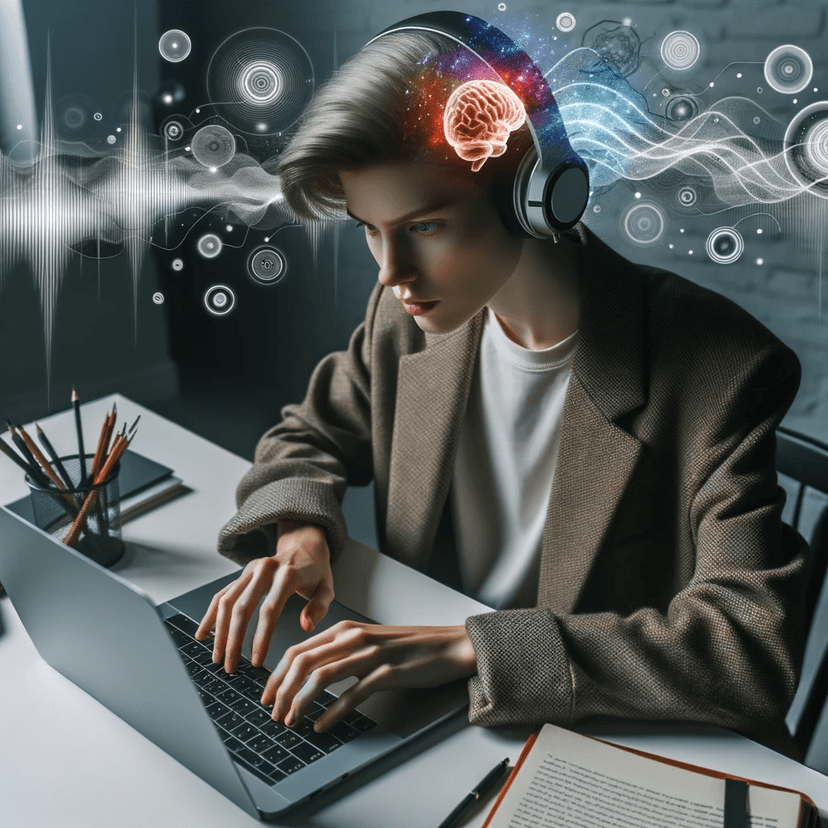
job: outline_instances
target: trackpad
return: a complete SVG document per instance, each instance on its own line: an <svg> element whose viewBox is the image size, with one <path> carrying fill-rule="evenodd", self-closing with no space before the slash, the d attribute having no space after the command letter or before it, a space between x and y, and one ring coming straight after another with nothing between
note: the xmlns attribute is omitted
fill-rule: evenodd
<svg viewBox="0 0 828 828"><path fill-rule="evenodd" d="M448 714L469 704L466 679L433 688L421 689L403 689L378 692L358 706L358 710L383 726L389 731L404 738ZM311 637L341 621L348 619L366 623L376 623L334 600L330 606L328 613L312 633L303 632L299 622L300 614L308 602L297 594L288 599L264 661L264 666L271 670L275 668L287 647ZM238 577L236 572L173 599L168 603L197 622L201 621L215 593ZM258 618L258 608L250 620L241 651L249 659ZM337 696L357 681L354 676L330 685L329 689Z"/></svg>

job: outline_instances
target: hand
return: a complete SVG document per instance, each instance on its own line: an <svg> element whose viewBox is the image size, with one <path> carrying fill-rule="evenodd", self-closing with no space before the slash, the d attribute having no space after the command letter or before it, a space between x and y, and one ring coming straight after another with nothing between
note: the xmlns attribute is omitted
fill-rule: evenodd
<svg viewBox="0 0 828 828"><path fill-rule="evenodd" d="M258 604L262 600L257 627L253 642L251 662L259 667L267 653L271 638L288 598L296 592L309 602L300 615L300 625L309 633L325 615L334 596L329 550L324 529L314 524L284 520L279 522L276 553L272 557L258 558L248 563L239 578L227 585L214 596L195 634L196 639L202 640L214 627L213 663L224 663L225 670L231 674L237 667L247 626Z"/></svg>
<svg viewBox="0 0 828 828"><path fill-rule="evenodd" d="M311 638L290 647L272 673L260 698L263 705L274 704L272 718L292 726L300 721L311 702L330 684L352 676L358 677L358 681L343 693L316 722L315 729L319 732L331 726L375 692L396 687L432 687L474 675L477 670L475 652L463 626L389 626L343 621Z"/></svg>

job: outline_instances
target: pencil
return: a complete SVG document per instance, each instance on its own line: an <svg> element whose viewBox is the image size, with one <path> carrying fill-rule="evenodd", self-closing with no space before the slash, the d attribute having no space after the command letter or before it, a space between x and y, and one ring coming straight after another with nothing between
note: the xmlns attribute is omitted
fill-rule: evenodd
<svg viewBox="0 0 828 828"><path fill-rule="evenodd" d="M34 481L43 488L49 489L50 481L40 470L36 461L23 440L17 432L13 424L8 420L6 420L8 428L14 443L22 455L27 465L27 471Z"/></svg>
<svg viewBox="0 0 828 828"><path fill-rule="evenodd" d="M94 479L103 461L107 451L109 433L114 420L114 416L111 412L105 419L101 429L97 446L87 484L90 484Z"/></svg>
<svg viewBox="0 0 828 828"><path fill-rule="evenodd" d="M79 398L73 385L71 398L74 409L76 429L81 469L80 481L85 481L87 473L85 455L82 424Z"/></svg>
<svg viewBox="0 0 828 828"><path fill-rule="evenodd" d="M75 488L73 483L57 453L42 428L36 423L37 436L65 483L67 488L71 489Z"/></svg>
<svg viewBox="0 0 828 828"><path fill-rule="evenodd" d="M33 469L15 452L7 444L4 440L0 439L0 450L30 476L34 478Z"/></svg>
<svg viewBox="0 0 828 828"><path fill-rule="evenodd" d="M59 489L64 490L67 488L57 475L51 465L49 461L43 454L22 426L17 426L18 430L27 447L43 470L55 485Z"/></svg>
<svg viewBox="0 0 828 828"><path fill-rule="evenodd" d="M120 433L116 438L110 453L102 468L95 478L92 485L96 486L101 482L105 481L134 437L126 440ZM67 545L74 546L77 541L84 521L97 496L99 489L93 488L87 496L64 541Z"/></svg>
<svg viewBox="0 0 828 828"><path fill-rule="evenodd" d="M141 417L141 415L139 414L131 427L130 426L129 433L131 434L134 432Z"/></svg>

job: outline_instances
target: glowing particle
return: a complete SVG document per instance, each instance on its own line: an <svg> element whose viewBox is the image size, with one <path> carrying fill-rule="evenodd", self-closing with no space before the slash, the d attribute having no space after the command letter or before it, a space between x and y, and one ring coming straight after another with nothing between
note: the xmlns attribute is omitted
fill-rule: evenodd
<svg viewBox="0 0 828 828"><path fill-rule="evenodd" d="M228 232L232 232L233 230L233 226L229 224L227 225L226 226L226 231Z"/></svg>
<svg viewBox="0 0 828 828"><path fill-rule="evenodd" d="M159 292L155 292L152 297L153 304L160 305L164 303L164 297L163 293Z"/></svg>
<svg viewBox="0 0 828 828"><path fill-rule="evenodd" d="M757 87L757 93L761 93L760 94L763 92L763 88L761 87Z"/></svg>
<svg viewBox="0 0 828 828"><path fill-rule="evenodd" d="M184 269L184 262L181 258L177 258L172 261L171 267L174 271L179 272Z"/></svg>
<svg viewBox="0 0 828 828"><path fill-rule="evenodd" d="M207 234L198 239L197 248L199 253L206 258L214 258L220 254L223 245L220 238L214 234Z"/></svg>
<svg viewBox="0 0 828 828"><path fill-rule="evenodd" d="M110 134L107 138L107 143L111 145L116 143L117 139L115 135Z"/></svg>
<svg viewBox="0 0 828 828"><path fill-rule="evenodd" d="M688 253L689 255L693 255L693 250L689 250Z"/></svg>
<svg viewBox="0 0 828 828"><path fill-rule="evenodd" d="M601 209L600 205L595 205L593 208L593 212L598 213L602 212L601 211Z"/></svg>
<svg viewBox="0 0 828 828"><path fill-rule="evenodd" d="M18 124L17 127L18 130L22 130L22 124Z"/></svg>
<svg viewBox="0 0 828 828"><path fill-rule="evenodd" d="M190 54L192 45L190 37L183 31L177 29L173 29L164 33L159 40L158 45L159 52L164 59L173 63L181 62Z"/></svg>
<svg viewBox="0 0 828 828"><path fill-rule="evenodd" d="M95 112L93 116L95 121L102 121L103 117L102 113L98 112Z"/></svg>
<svg viewBox="0 0 828 828"><path fill-rule="evenodd" d="M737 73L737 78L742 78L742 73Z"/></svg>
<svg viewBox="0 0 828 828"><path fill-rule="evenodd" d="M756 264L761 266L764 262L762 258L758 258L756 261Z"/></svg>
<svg viewBox="0 0 828 828"><path fill-rule="evenodd" d="M682 228L680 229L680 233L684 233L686 229Z"/></svg>
<svg viewBox="0 0 828 828"><path fill-rule="evenodd" d="M753 118L753 123L755 124L759 124L760 122L760 118L757 116Z"/></svg>
<svg viewBox="0 0 828 828"><path fill-rule="evenodd" d="M641 197L641 193L639 192L637 192L633 195L635 195L635 198L640 199Z"/></svg>
<svg viewBox="0 0 828 828"><path fill-rule="evenodd" d="M674 244L671 243L668 245L669 249L674 249Z"/></svg>
<svg viewBox="0 0 828 828"><path fill-rule="evenodd" d="M502 12L503 11L505 11L507 7L505 3L502 3L498 4L498 10Z"/></svg>
<svg viewBox="0 0 828 828"><path fill-rule="evenodd" d="M116 127L116 131L120 133L122 131L121 127L118 127L117 129Z"/></svg>
<svg viewBox="0 0 828 828"><path fill-rule="evenodd" d="M712 80L709 84L709 88L710 86L711 88L715 86L715 84Z"/></svg>
<svg viewBox="0 0 828 828"><path fill-rule="evenodd" d="M762 228L758 228L756 232L758 233L756 234L762 234L763 232Z"/></svg>

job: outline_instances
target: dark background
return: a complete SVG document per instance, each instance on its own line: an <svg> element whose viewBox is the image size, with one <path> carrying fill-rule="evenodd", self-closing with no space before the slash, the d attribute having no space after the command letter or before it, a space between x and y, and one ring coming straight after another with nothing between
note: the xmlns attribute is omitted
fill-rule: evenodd
<svg viewBox="0 0 828 828"><path fill-rule="evenodd" d="M23 423L67 407L73 382L84 401L118 391L250 459L257 437L278 418L282 405L302 398L312 369L323 355L344 347L361 318L378 270L360 234L350 223L315 235L303 227L287 227L272 237L289 261L288 275L269 289L254 284L246 272L247 255L268 234L253 230L242 249L225 248L219 257L208 261L195 253L196 232L174 254L154 249L145 256L139 289L137 343L129 264L126 254L100 263L74 256L67 268L57 306L51 381L48 387L39 298L26 266L7 275L0 297L0 415ZM312 59L317 85L383 27L410 15L445 8L439 1L373 3L369 0L281 2L160 2L23 0L39 117L43 113L48 37L50 41L54 103L80 93L94 98L104 116L101 130L115 130L116 104L131 93L135 66L142 95L150 102L165 81L179 80L186 91L181 112L206 102L206 68L213 51L228 36L250 26L271 26L297 38ZM746 213L685 220L673 216L670 243L653 250L633 249L619 237L617 218L638 192L658 195L646 185L621 182L601 198L601 214L589 211L584 220L627 258L668 268L727 295L753 313L797 352L803 364L803 386L785 424L828 439L828 298L817 274L821 243L815 228L825 220L824 202L816 198L808 221L791 218L779 233L756 236L747 228L745 254L735 265L716 265L703 254L708 232ZM578 34L603 19L629 19L645 45L662 25L689 22L705 31L709 58L698 82L704 84L733 61L751 61L752 93L766 55L779 44L794 43L808 50L815 62L814 86L828 92L824 3L777 0L669 0L595 2L581 0L570 5L508 2L509 15L551 29L560 10L574 12ZM160 34L171 27L186 30L194 43L191 55L179 65L161 60L156 47ZM216 281L226 282L237 292L237 308L227 317L210 317L200 301L205 288ZM767 90L755 99L782 122L823 93L803 95L797 107L790 97ZM349 524L355 537L371 540L370 496L349 493ZM457 1L452 7L492 19L497 4ZM642 90L656 72L645 60L629 82ZM726 78L718 83L717 96L746 92L745 85L728 88ZM185 270L174 273L170 264L176 256L185 259ZM156 290L165 293L164 305L151 302Z"/></svg>

